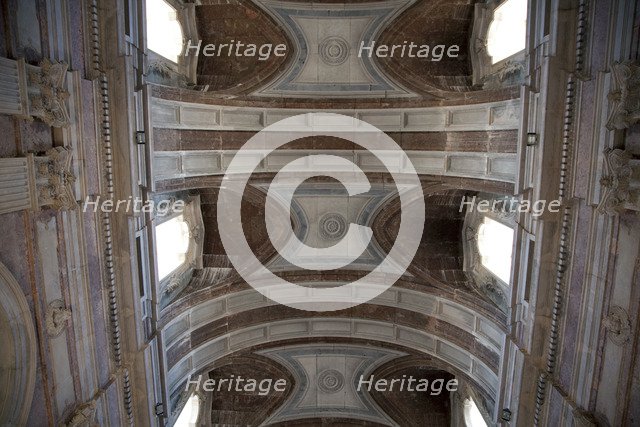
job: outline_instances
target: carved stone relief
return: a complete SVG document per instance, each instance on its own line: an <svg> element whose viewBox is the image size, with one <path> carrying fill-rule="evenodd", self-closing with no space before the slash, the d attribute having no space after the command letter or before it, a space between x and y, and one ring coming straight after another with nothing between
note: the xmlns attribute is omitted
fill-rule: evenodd
<svg viewBox="0 0 640 427"><path fill-rule="evenodd" d="M39 118L52 127L67 127L70 122L69 114L67 109L66 102L69 97L69 93L64 86L68 65L63 63L53 62L46 59L40 63L40 67L28 67L28 80L29 84L28 95L31 115Z"/></svg>
<svg viewBox="0 0 640 427"><path fill-rule="evenodd" d="M71 310L65 307L63 300L55 300L48 304L45 316L46 329L49 336L54 337L61 335L65 328L66 328L67 322L71 317Z"/></svg>
<svg viewBox="0 0 640 427"><path fill-rule="evenodd" d="M4 86L4 91L6 98L4 104L0 109L4 114L13 114L24 119L38 118L50 126L55 127L67 127L70 123L70 118L67 103L70 95L66 88L65 81L68 67L66 63L55 62L45 59L37 66L27 64L23 58L16 60L1 58L0 80Z"/></svg>
<svg viewBox="0 0 640 427"><path fill-rule="evenodd" d="M621 306L612 306L609 310L608 315L603 320L603 325L611 341L618 345L623 345L630 341L631 333L631 325L629 317L626 311Z"/></svg>
<svg viewBox="0 0 640 427"><path fill-rule="evenodd" d="M48 206L54 209L68 210L73 209L77 206L72 187L76 179L75 175L71 172L72 168L71 162L72 158L71 151L63 147L53 147L45 153L45 157L33 157L35 173L35 187L39 206Z"/></svg>
<svg viewBox="0 0 640 427"><path fill-rule="evenodd" d="M639 197L640 199L640 183L638 179L640 172L640 161L636 160L628 153L623 150L617 149L606 149L604 155L604 170L600 183L603 188L603 194L597 210L601 213L605 213L611 215L619 215L624 209L640 210Z"/></svg>

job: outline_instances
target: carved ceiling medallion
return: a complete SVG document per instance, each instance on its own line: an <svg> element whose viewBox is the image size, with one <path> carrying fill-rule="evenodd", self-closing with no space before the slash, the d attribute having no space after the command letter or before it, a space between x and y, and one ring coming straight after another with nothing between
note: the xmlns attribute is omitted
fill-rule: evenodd
<svg viewBox="0 0 640 427"><path fill-rule="evenodd" d="M330 213L325 215L320 219L319 224L319 231L322 238L328 240L337 240L341 238L346 234L347 230L347 222L344 216L340 214L336 213Z"/></svg>
<svg viewBox="0 0 640 427"><path fill-rule="evenodd" d="M319 53L320 57L325 64L336 66L345 62L349 56L350 50L348 42L341 37L327 37L319 44Z"/></svg>

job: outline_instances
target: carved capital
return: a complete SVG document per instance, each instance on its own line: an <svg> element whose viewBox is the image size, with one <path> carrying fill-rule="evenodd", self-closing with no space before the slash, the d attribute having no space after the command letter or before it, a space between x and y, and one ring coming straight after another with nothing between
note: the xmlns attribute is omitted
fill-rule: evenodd
<svg viewBox="0 0 640 427"><path fill-rule="evenodd" d="M634 203L632 195L631 182L634 172L631 164L632 156L623 150L617 149L607 149L604 153L604 170L600 183L603 188L603 194L597 210L601 213L605 213L611 215L617 215Z"/></svg>
<svg viewBox="0 0 640 427"><path fill-rule="evenodd" d="M66 127L70 124L70 119L66 104L69 97L69 93L64 86L68 65L63 63L53 62L46 59L40 63L40 67L29 67L28 72L29 90L28 88L29 109L31 115L39 118L52 127Z"/></svg>
<svg viewBox="0 0 640 427"><path fill-rule="evenodd" d="M59 300L54 300L48 305L45 316L46 329L48 334L53 337L58 336L63 332L66 326L67 322L71 317L71 310L64 307L63 301Z"/></svg>
<svg viewBox="0 0 640 427"><path fill-rule="evenodd" d="M54 147L46 152L44 157L35 157L34 159L37 200L39 206L48 206L54 209L63 210L69 210L74 209L77 205L72 188L76 178L71 171L71 164L72 156L70 151L63 147Z"/></svg>
<svg viewBox="0 0 640 427"><path fill-rule="evenodd" d="M617 63L612 66L613 82L612 88L608 97L612 104L612 109L608 119L607 128L611 130L618 129L624 129L640 121L640 66L632 62L626 62L622 63Z"/></svg>

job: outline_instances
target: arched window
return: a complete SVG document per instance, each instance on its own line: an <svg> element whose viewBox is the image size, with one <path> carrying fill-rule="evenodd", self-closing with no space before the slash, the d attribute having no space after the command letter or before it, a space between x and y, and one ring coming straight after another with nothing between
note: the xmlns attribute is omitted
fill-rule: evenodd
<svg viewBox="0 0 640 427"><path fill-rule="evenodd" d="M493 14L493 18L489 26L487 37L487 49L488 53L491 58L491 63L495 64L519 52L525 48L526 36L527 0L507 0L496 8Z"/></svg>
<svg viewBox="0 0 640 427"><path fill-rule="evenodd" d="M173 296L189 283L194 271L203 268L202 254L204 237L204 224L202 218L199 196L190 196L177 200L172 196L173 201L169 208L162 212L156 211L154 221L156 222L153 235L155 254L155 270L157 274L157 291L161 298L161 305L167 304Z"/></svg>
<svg viewBox="0 0 640 427"><path fill-rule="evenodd" d="M183 216L184 215L180 215L156 226L156 251L157 255L159 280L163 279L185 262L190 240L189 227Z"/></svg>
<svg viewBox="0 0 640 427"><path fill-rule="evenodd" d="M187 401L183 408L174 425L174 427L192 427L197 425L198 418L200 405L200 399L194 392Z"/></svg>
<svg viewBox="0 0 640 427"><path fill-rule="evenodd" d="M507 284L510 284L514 230L510 227L486 216L478 229L477 243L481 258L482 265L498 278Z"/></svg>
<svg viewBox="0 0 640 427"><path fill-rule="evenodd" d="M475 402L472 398L467 398L464 402L464 421L466 427L488 427L482 415Z"/></svg>
<svg viewBox="0 0 640 427"><path fill-rule="evenodd" d="M147 45L149 49L169 60L177 63L183 48L184 36L182 28L178 20L177 10L164 0L146 0L146 7L147 35Z"/></svg>

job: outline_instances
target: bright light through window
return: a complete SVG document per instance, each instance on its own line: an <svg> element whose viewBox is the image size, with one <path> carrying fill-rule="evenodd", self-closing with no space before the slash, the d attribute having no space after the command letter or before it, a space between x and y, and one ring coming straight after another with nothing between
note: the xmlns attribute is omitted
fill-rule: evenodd
<svg viewBox="0 0 640 427"><path fill-rule="evenodd" d="M183 33L177 18L176 10L164 0L146 0L146 7L147 29L147 41L149 49L170 60L177 63L178 58L182 51L183 41Z"/></svg>
<svg viewBox="0 0 640 427"><path fill-rule="evenodd" d="M464 419L466 427L488 427L478 408L474 400L469 398L465 400L464 405Z"/></svg>
<svg viewBox="0 0 640 427"><path fill-rule="evenodd" d="M191 427L196 426L196 422L197 422L200 403L198 396L194 394L187 401L173 427Z"/></svg>
<svg viewBox="0 0 640 427"><path fill-rule="evenodd" d="M489 27L487 43L488 54L492 57L492 65L524 49L526 40L526 32L527 0L508 0L495 9L493 19Z"/></svg>
<svg viewBox="0 0 640 427"><path fill-rule="evenodd" d="M156 249L159 279L160 281L181 265L185 260L189 244L189 228L182 215L160 224L156 228Z"/></svg>
<svg viewBox="0 0 640 427"><path fill-rule="evenodd" d="M489 218L485 217L483 224L479 227L478 236L478 247L481 257L481 261L485 268L486 268L507 284L510 282L510 278L512 258L512 247L514 235L513 229L503 224Z"/></svg>

